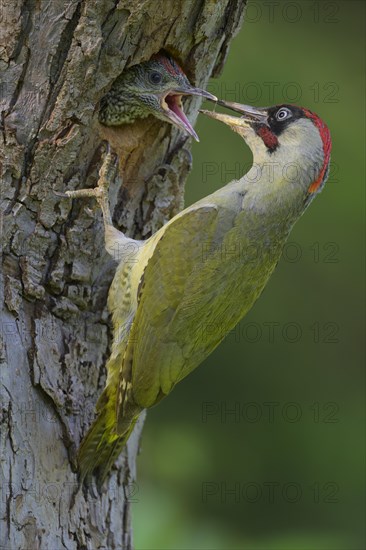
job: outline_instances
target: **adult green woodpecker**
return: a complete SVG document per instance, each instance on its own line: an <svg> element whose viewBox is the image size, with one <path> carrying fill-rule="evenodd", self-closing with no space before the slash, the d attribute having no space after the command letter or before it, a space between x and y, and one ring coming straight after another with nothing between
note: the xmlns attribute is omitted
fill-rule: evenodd
<svg viewBox="0 0 366 550"><path fill-rule="evenodd" d="M121 74L114 82L111 89L101 100L99 114L99 121L105 126L117 126L133 122L138 118L144 118L151 115L170 123L199 140L197 135L185 114L182 105L182 96L196 95L216 102L216 97L202 89L193 87L177 62L167 54L156 54L148 61L132 66Z"/></svg>
<svg viewBox="0 0 366 550"><path fill-rule="evenodd" d="M128 238L113 227L109 210L107 192L107 175L112 159L110 152L101 169L98 187L93 190L70 192L70 196L96 196L104 214L106 250L120 261L109 292L108 305L112 314L114 333L111 355L107 363L108 375L106 385L97 405L97 417L84 439L79 450L79 465L82 479L95 472L101 484L127 440L141 411L156 404L171 392L175 385L200 364L247 313L262 292L280 258L283 247L292 227L325 184L330 159L331 143L329 130L318 116L306 109L289 105L258 109L240 104L219 102L223 105L239 112L241 117L204 111L206 115L227 124L245 140L252 150L254 163L247 174L182 211L145 242Z"/></svg>

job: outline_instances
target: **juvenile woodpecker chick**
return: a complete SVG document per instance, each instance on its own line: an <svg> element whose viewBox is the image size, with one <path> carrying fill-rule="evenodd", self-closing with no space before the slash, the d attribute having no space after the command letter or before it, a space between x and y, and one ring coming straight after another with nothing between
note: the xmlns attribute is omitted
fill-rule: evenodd
<svg viewBox="0 0 366 550"><path fill-rule="evenodd" d="M97 418L86 435L79 450L79 465L82 479L96 471L101 483L126 442L141 411L156 404L207 357L246 314L261 294L281 256L284 245L293 226L322 187L327 177L331 146L329 130L319 117L306 109L289 105L283 105L262 109L231 103L220 103L237 111L242 117L203 111L208 116L226 123L245 140L253 152L254 165L247 174L182 211L145 242L129 239L113 227L109 212L104 173L96 190L70 192L70 196L95 195L104 212L107 251L119 257L120 262L109 292L108 305L112 314L114 333L111 355L107 363L108 375L106 385L97 407Z"/></svg>
<svg viewBox="0 0 366 550"><path fill-rule="evenodd" d="M198 137L183 110L182 101L182 96L189 95L197 95L210 100L217 101L216 97L202 89L193 87L180 67L173 58L165 54L158 54L148 61L131 67L125 71L117 78L109 92L102 98L99 114L99 121L106 126L118 126L122 124L131 123L138 118L144 118L151 115L176 126L189 134L199 141Z"/></svg>

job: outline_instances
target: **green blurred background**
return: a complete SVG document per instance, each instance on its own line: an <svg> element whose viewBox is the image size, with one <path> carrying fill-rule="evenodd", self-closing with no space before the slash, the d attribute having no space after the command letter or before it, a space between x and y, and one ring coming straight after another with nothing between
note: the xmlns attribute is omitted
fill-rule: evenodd
<svg viewBox="0 0 366 550"><path fill-rule="evenodd" d="M364 212L365 92L364 31L365 3L360 1L299 1L291 2L249 2L246 21L232 44L222 77L211 81L208 90L225 99L262 106L284 102L297 103L317 112L330 125L333 141L331 173L326 187L294 229L285 254L263 295L235 332L161 404L149 412L144 430L142 451L138 464L138 487L132 498L135 542L137 550L164 549L311 549L354 550L364 548L364 360L362 343L364 336ZM194 168L186 186L186 205L205 196L246 171L252 159L249 149L226 126L200 116L196 128L202 142L193 145Z"/></svg>

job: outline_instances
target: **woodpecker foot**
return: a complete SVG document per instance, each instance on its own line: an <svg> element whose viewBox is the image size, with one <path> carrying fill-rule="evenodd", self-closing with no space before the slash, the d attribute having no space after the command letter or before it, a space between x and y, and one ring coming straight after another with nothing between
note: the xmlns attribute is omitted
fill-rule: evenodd
<svg viewBox="0 0 366 550"><path fill-rule="evenodd" d="M116 167L117 157L112 152L108 143L107 145L107 150L101 167L99 171L99 178L97 183L97 187L90 189L83 189L70 191L66 191L65 195L71 198L77 198L94 197L97 201L103 213L104 224L107 226L112 225L112 220L109 205L108 195L109 185Z"/></svg>

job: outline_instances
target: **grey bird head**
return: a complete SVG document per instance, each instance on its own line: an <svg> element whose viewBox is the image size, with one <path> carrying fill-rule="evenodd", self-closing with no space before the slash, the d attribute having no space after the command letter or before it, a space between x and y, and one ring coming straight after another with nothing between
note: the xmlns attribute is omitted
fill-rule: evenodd
<svg viewBox="0 0 366 550"><path fill-rule="evenodd" d="M308 193L313 194L321 189L327 178L329 166L331 149L331 139L329 129L319 116L305 108L288 104L284 104L263 108L259 108L232 102L218 100L218 104L242 115L240 117L208 111L199 111L208 116L226 124L246 141L253 153L254 163L261 164L270 163L274 166L278 166L282 170L296 164L307 175L302 179Z"/></svg>
<svg viewBox="0 0 366 550"><path fill-rule="evenodd" d="M213 101L218 100L215 96L199 88L193 87L180 67L173 58L165 54L157 54L150 60L131 67L125 71L117 78L109 92L102 98L99 114L99 121L106 126L117 126L132 122L138 118L143 118L151 115L170 123L189 134L199 141L198 137L183 110L182 101L182 96L189 95L197 95Z"/></svg>

